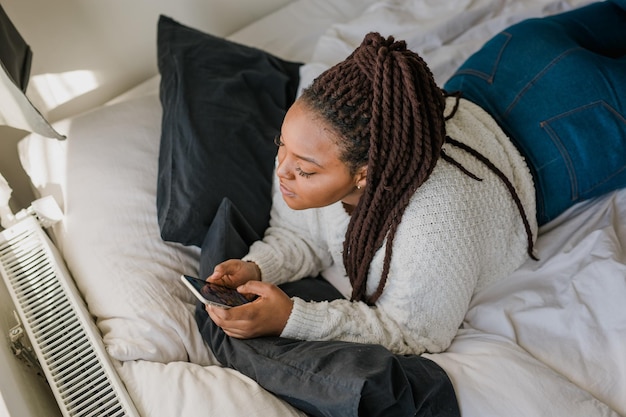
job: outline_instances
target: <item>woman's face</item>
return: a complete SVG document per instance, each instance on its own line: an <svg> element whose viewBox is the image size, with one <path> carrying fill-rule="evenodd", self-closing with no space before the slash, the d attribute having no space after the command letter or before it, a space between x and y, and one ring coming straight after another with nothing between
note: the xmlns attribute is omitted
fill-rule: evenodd
<svg viewBox="0 0 626 417"><path fill-rule="evenodd" d="M296 210L326 206L341 201L353 208L358 202L365 184L366 167L361 168L355 174L351 174L349 169L339 158L339 149L335 139L336 135L318 115L307 107L304 103L298 100L288 110L282 125L278 155L278 165L276 171L280 181L280 190L285 201L289 207Z"/></svg>

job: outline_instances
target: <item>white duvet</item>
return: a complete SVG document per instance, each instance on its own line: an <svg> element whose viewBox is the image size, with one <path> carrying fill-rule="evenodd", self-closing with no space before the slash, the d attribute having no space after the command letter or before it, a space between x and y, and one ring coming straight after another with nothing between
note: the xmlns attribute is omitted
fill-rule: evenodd
<svg viewBox="0 0 626 417"><path fill-rule="evenodd" d="M178 281L180 273L196 273L199 251L160 241L155 202L160 116L157 78L106 106L56 124L59 130L68 134L68 142L58 143L31 134L20 145L21 158L36 188L43 194L54 194L64 207L66 219L54 229L56 241L100 329L109 352L140 413L145 417L196 416L288 416L303 415L237 372L218 366L201 339L192 316L194 299ZM626 416L626 190L578 205L542 229L536 246L540 261L529 261L505 280L475 295L463 325L448 352L429 356L447 371L455 386L463 415L476 417L525 416ZM230 37L234 40L257 46L290 60L307 61L301 72L303 86L324 69L347 56L360 42L365 33L374 30L403 39L426 59L440 84L444 82L462 61L500 29L523 18L557 12L583 3L579 1L431 0L360 1L298 0Z"/></svg>

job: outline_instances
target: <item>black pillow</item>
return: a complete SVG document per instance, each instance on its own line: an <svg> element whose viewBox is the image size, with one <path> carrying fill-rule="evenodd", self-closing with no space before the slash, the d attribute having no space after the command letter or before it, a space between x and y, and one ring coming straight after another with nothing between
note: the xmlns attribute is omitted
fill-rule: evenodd
<svg viewBox="0 0 626 417"><path fill-rule="evenodd" d="M163 240L200 246L223 198L229 199L258 235L262 236L268 224L271 201L271 187L276 147L272 141L279 132L285 112L295 99L299 78L300 63L288 62L259 49L242 45L189 28L165 16L160 16L158 24L158 65L161 76L160 98L163 109L157 192L158 220Z"/></svg>
<svg viewBox="0 0 626 417"><path fill-rule="evenodd" d="M221 203L215 216L207 232L202 245L199 269L199 275L203 280L212 273L215 266L228 259L234 258L239 259L246 255L251 244L262 236L257 234L251 227L248 222L228 198L224 198Z"/></svg>

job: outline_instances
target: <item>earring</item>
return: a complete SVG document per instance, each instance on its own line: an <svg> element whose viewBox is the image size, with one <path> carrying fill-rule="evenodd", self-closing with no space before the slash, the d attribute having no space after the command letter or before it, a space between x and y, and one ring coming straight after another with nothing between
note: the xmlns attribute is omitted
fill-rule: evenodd
<svg viewBox="0 0 626 417"><path fill-rule="evenodd" d="M359 191L362 187L360 185L357 185L356 187Z"/></svg>

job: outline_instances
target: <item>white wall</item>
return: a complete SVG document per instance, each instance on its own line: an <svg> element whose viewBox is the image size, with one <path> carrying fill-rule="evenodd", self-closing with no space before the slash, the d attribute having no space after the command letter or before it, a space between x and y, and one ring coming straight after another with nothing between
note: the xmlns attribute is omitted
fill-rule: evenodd
<svg viewBox="0 0 626 417"><path fill-rule="evenodd" d="M101 104L157 73L156 54L156 27L159 14L165 14L187 25L221 36L225 36L285 4L291 0L52 0L0 0L3 8L31 48L34 54L28 96L49 121L53 122ZM14 206L23 207L33 199L17 160L15 144L26 132L0 126L0 171L14 188ZM49 94L51 89L36 87L51 79L57 82L52 86L67 88L66 94Z"/></svg>
<svg viewBox="0 0 626 417"><path fill-rule="evenodd" d="M48 120L53 122L102 104L122 92L157 73L156 54L156 27L159 14L165 14L187 25L221 36L227 35L284 4L290 0L0 0L2 6L33 51L34 56L28 95ZM4 283L0 282L0 403L0 415L7 409L12 417L55 416L57 411L48 412L44 410L55 405L44 381L35 376L11 355L6 335L9 328L14 324L11 311L12 307ZM26 179L17 159L16 142L27 133L0 125L0 171L14 189L12 204L15 209L27 206L33 198ZM42 97L44 93L33 89L37 81L50 79L61 80L69 90L74 90L74 94L56 99L56 104L50 105L49 97Z"/></svg>
<svg viewBox="0 0 626 417"><path fill-rule="evenodd" d="M30 188L28 180L19 163L16 145L18 141L28 133L26 132L5 126L0 126L0 173L3 175L14 191L10 202L14 212L21 208L27 207L34 198L33 194Z"/></svg>
<svg viewBox="0 0 626 417"><path fill-rule="evenodd" d="M288 2L288 0L59 0L2 0L3 7L34 52L32 76L48 73L58 74L79 70L93 72L99 87L53 109L47 109L49 118L54 121L72 114L81 109L103 102L156 73L156 26L159 13L165 14L183 23L221 36L229 34L248 23Z"/></svg>

